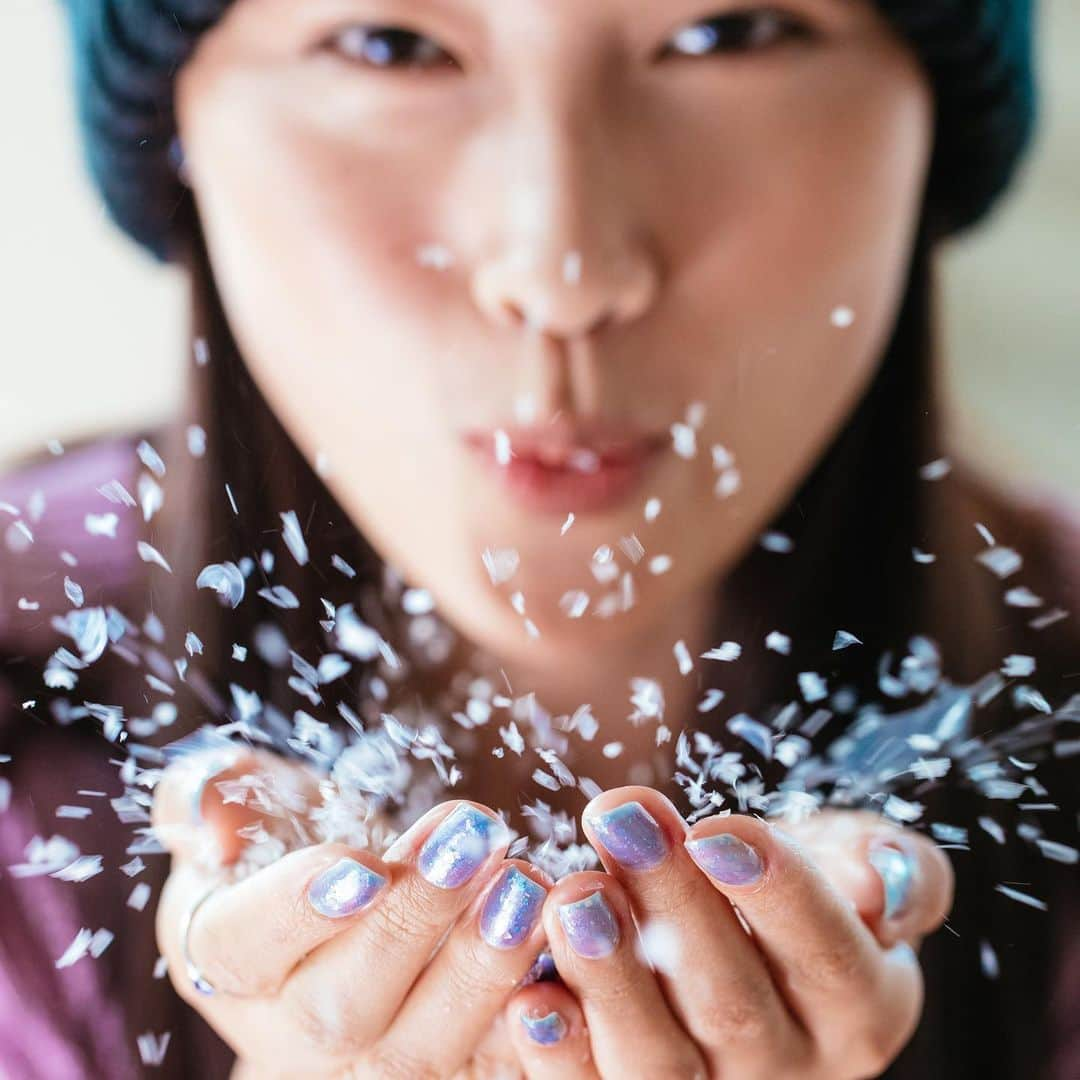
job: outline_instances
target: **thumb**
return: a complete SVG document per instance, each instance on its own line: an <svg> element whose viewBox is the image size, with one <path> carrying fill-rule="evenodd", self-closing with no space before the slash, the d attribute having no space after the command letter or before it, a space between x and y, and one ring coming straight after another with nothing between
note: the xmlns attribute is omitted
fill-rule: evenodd
<svg viewBox="0 0 1080 1080"><path fill-rule="evenodd" d="M846 897L885 948L904 941L916 945L922 937L939 927L947 915L953 900L953 870L947 857L935 843L923 835L899 827L869 811L823 811L802 823L780 826L806 850L840 894Z"/></svg>

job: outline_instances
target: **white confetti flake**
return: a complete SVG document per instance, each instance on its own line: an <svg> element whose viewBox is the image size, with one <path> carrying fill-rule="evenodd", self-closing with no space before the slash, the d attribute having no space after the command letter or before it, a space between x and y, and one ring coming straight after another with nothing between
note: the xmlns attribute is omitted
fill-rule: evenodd
<svg viewBox="0 0 1080 1080"><path fill-rule="evenodd" d="M661 554L651 558L648 563L649 572L654 575L659 575L668 572L673 564L672 556L665 554Z"/></svg>
<svg viewBox="0 0 1080 1080"><path fill-rule="evenodd" d="M151 886L145 882L141 882L136 884L129 895L126 903L128 907L140 912L144 910L147 903L151 895Z"/></svg>
<svg viewBox="0 0 1080 1080"><path fill-rule="evenodd" d="M775 630L770 632L765 638L765 647L771 650L784 655L789 655L791 650L791 638L787 635Z"/></svg>
<svg viewBox="0 0 1080 1080"><path fill-rule="evenodd" d="M84 520L84 527L86 532L93 536L102 536L110 538L116 538L116 531L119 521L118 515L112 512L100 514L86 513Z"/></svg>
<svg viewBox="0 0 1080 1080"><path fill-rule="evenodd" d="M203 644L197 635L191 631L187 631L185 638L185 648L190 657L196 654L202 655L203 651Z"/></svg>
<svg viewBox="0 0 1080 1080"><path fill-rule="evenodd" d="M707 406L705 402L699 400L691 402L687 406L684 417L685 423L696 431L701 429L704 423L707 411Z"/></svg>
<svg viewBox="0 0 1080 1080"><path fill-rule="evenodd" d="M307 545L303 537L298 519L294 510L280 513L284 542L298 565L303 566L309 562L309 553Z"/></svg>
<svg viewBox="0 0 1080 1080"><path fill-rule="evenodd" d="M1080 858L1080 852L1074 847L1042 837L1036 837L1035 842L1045 858L1068 865L1076 864Z"/></svg>
<svg viewBox="0 0 1080 1080"><path fill-rule="evenodd" d="M793 539L789 536L779 531L773 530L767 530L760 535L759 542L760 546L766 550L777 553L790 553L795 547Z"/></svg>
<svg viewBox="0 0 1080 1080"><path fill-rule="evenodd" d="M192 424L186 430L186 441L188 450L192 457L201 458L205 455L206 449L206 432L200 425Z"/></svg>
<svg viewBox="0 0 1080 1080"><path fill-rule="evenodd" d="M537 768L532 775L532 779L539 785L551 791L558 791L560 787L559 782L553 777L541 769Z"/></svg>
<svg viewBox="0 0 1080 1080"><path fill-rule="evenodd" d="M444 245L440 243L429 243L417 248L416 257L418 263L421 267L433 269L439 271L445 271L454 265L454 257L451 251Z"/></svg>
<svg viewBox="0 0 1080 1080"><path fill-rule="evenodd" d="M912 547L912 556L914 561L921 564L928 564L936 561L936 555L924 552L916 547Z"/></svg>
<svg viewBox="0 0 1080 1080"><path fill-rule="evenodd" d="M237 504L230 485L227 481L224 486L225 490L234 517L239 515Z"/></svg>
<svg viewBox="0 0 1080 1080"><path fill-rule="evenodd" d="M1025 586L1021 586L1010 589L1005 593L1004 600L1007 605L1017 607L1040 607L1045 601Z"/></svg>
<svg viewBox="0 0 1080 1080"><path fill-rule="evenodd" d="M673 448L676 454L686 460L693 459L697 454L696 433L693 427L681 422L675 422L670 429Z"/></svg>
<svg viewBox="0 0 1080 1080"><path fill-rule="evenodd" d="M87 928L81 928L60 958L54 963L57 970L69 967L82 958L87 955L93 935L92 931Z"/></svg>
<svg viewBox="0 0 1080 1080"><path fill-rule="evenodd" d="M563 594L560 600L560 609L570 618L580 618L585 612L588 607L590 600L589 594L581 590L572 590Z"/></svg>
<svg viewBox="0 0 1080 1080"><path fill-rule="evenodd" d="M847 631L841 629L836 631L832 646L832 651L837 651L845 649L853 645L860 645L864 643L854 635Z"/></svg>
<svg viewBox="0 0 1080 1080"><path fill-rule="evenodd" d="M520 564L520 557L518 551L513 548L486 548L482 555L482 560L491 580L492 584L497 585L504 583L514 576Z"/></svg>
<svg viewBox="0 0 1080 1080"><path fill-rule="evenodd" d="M717 478L714 485L714 495L719 498L726 498L737 493L741 487L741 474L738 468L734 466L723 470Z"/></svg>
<svg viewBox="0 0 1080 1080"><path fill-rule="evenodd" d="M567 252L563 259L562 270L563 280L568 284L579 284L581 280L582 266L582 255L580 251L575 250Z"/></svg>
<svg viewBox="0 0 1080 1080"><path fill-rule="evenodd" d="M602 753L605 758L612 760L619 757L622 753L624 748L622 743L616 741L605 744L602 749Z"/></svg>
<svg viewBox="0 0 1080 1080"><path fill-rule="evenodd" d="M985 940L980 940L980 964L982 972L987 979L995 980L999 977L1000 969L998 958L996 953L991 944Z"/></svg>
<svg viewBox="0 0 1080 1080"><path fill-rule="evenodd" d="M119 481L114 479L97 488L98 492L107 498L110 502L134 508L137 504L135 499Z"/></svg>
<svg viewBox="0 0 1080 1080"><path fill-rule="evenodd" d="M61 869L55 871L49 875L59 880L71 882L83 882L103 871L103 857L99 855L80 855L70 863Z"/></svg>
<svg viewBox="0 0 1080 1080"><path fill-rule="evenodd" d="M1041 911L1048 911L1048 906L1046 902L1007 885L1000 883L995 885L995 890L1009 898L1026 905Z"/></svg>
<svg viewBox="0 0 1080 1080"><path fill-rule="evenodd" d="M1034 673L1036 664L1034 657L1018 654L1011 654L1004 659L1001 669L1002 674L1008 677L1025 677Z"/></svg>
<svg viewBox="0 0 1080 1080"><path fill-rule="evenodd" d="M196 580L196 588L212 588L217 594L221 603L235 609L243 599L245 591L245 583L243 575L235 563L227 562L219 564L210 564L203 568Z"/></svg>
<svg viewBox="0 0 1080 1080"><path fill-rule="evenodd" d="M833 326L841 329L850 327L853 323L855 319L855 313L850 307L841 305L834 308L830 315L830 321Z"/></svg>
<svg viewBox="0 0 1080 1080"><path fill-rule="evenodd" d="M710 449L713 468L718 472L732 467L736 463L732 452L721 444L713 444Z"/></svg>
<svg viewBox="0 0 1080 1080"><path fill-rule="evenodd" d="M677 662L680 674L684 676L690 673L693 669L693 662L689 650L684 640L680 640L675 643L673 650L674 656Z"/></svg>
<svg viewBox="0 0 1080 1080"><path fill-rule="evenodd" d="M741 655L742 649L739 643L732 641L724 641L718 646L710 649L701 655L702 659L714 660L731 662L738 659Z"/></svg>
<svg viewBox="0 0 1080 1080"><path fill-rule="evenodd" d="M142 510L144 521L149 522L163 505L164 501L164 493L160 486L148 473L143 473L139 476L137 484L139 504Z"/></svg>
<svg viewBox="0 0 1080 1080"><path fill-rule="evenodd" d="M647 522L654 522L662 510L662 502L660 498L654 496L647 499L644 508L644 517Z"/></svg>
<svg viewBox="0 0 1080 1080"><path fill-rule="evenodd" d="M575 520L575 516L573 512L569 512L567 517L560 529L560 535L565 535Z"/></svg>
<svg viewBox="0 0 1080 1080"><path fill-rule="evenodd" d="M173 572L169 564L156 548L144 541L137 541L137 551L142 561L150 563L151 562L161 567L170 573Z"/></svg>
<svg viewBox="0 0 1080 1080"><path fill-rule="evenodd" d="M54 456L61 456L65 452L61 441L56 439L50 439L46 444L48 452Z"/></svg>
<svg viewBox="0 0 1080 1080"><path fill-rule="evenodd" d="M995 546L977 555L976 560L992 571L999 579L1003 579L1018 571L1023 565L1022 557L1013 549L999 546Z"/></svg>
<svg viewBox="0 0 1080 1080"><path fill-rule="evenodd" d="M698 713L705 713L710 711L716 707L725 697L725 692L717 688L709 688L695 708Z"/></svg>
<svg viewBox="0 0 1080 1080"><path fill-rule="evenodd" d="M171 1032L166 1031L157 1036L152 1032L146 1032L138 1036L136 1040L141 1062L145 1066L155 1067L162 1065L166 1055L171 1037Z"/></svg>
<svg viewBox="0 0 1080 1080"><path fill-rule="evenodd" d="M159 479L164 478L166 471L166 467L161 457L151 444L145 440L141 440L136 447L137 456L144 466Z"/></svg>
<svg viewBox="0 0 1080 1080"><path fill-rule="evenodd" d="M356 572L354 568L338 555L336 553L331 556L331 565L346 577L352 579L356 577Z"/></svg>
<svg viewBox="0 0 1080 1080"><path fill-rule="evenodd" d="M678 977L680 964L682 935L675 924L654 918L643 923L639 930L635 948L640 961L655 970L674 978Z"/></svg>
<svg viewBox="0 0 1080 1080"><path fill-rule="evenodd" d="M797 679L800 690L807 704L822 700L828 696L826 682L819 673L812 671L805 671L798 674Z"/></svg>
<svg viewBox="0 0 1080 1080"><path fill-rule="evenodd" d="M208 343L205 338L200 336L195 338L193 342L193 356L196 366L200 367L204 367L208 364L210 357L210 352Z"/></svg>
<svg viewBox="0 0 1080 1080"><path fill-rule="evenodd" d="M645 552L645 548L635 534L630 534L619 539L619 547L630 560L635 564L639 563L643 557Z"/></svg>
<svg viewBox="0 0 1080 1080"><path fill-rule="evenodd" d="M17 604L18 611L36 611L40 609L40 602L36 601L32 601L24 597L19 597Z"/></svg>
<svg viewBox="0 0 1080 1080"><path fill-rule="evenodd" d="M80 585L79 585L67 576L64 577L64 591L67 598L77 609L84 604L84 592Z"/></svg>
<svg viewBox="0 0 1080 1080"><path fill-rule="evenodd" d="M1036 630L1042 630L1068 617L1070 613L1060 608L1056 608L1051 611L1038 616L1028 621L1028 626Z"/></svg>
<svg viewBox="0 0 1080 1080"><path fill-rule="evenodd" d="M920 478L930 481L934 481L943 478L949 474L951 470L951 464L948 458L943 457L934 460L920 467L919 472Z"/></svg>
<svg viewBox="0 0 1080 1080"><path fill-rule="evenodd" d="M435 600L433 594L425 588L416 587L406 589L402 597L402 611L412 616L417 616L429 614L435 610Z"/></svg>

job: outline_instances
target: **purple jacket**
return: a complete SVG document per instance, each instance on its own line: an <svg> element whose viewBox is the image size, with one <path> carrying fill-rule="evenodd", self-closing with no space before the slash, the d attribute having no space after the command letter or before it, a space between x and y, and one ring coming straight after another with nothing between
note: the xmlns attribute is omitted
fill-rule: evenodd
<svg viewBox="0 0 1080 1080"><path fill-rule="evenodd" d="M71 609L64 588L65 573L84 588L87 605L111 602L141 569L134 554L137 513L117 513L116 536L92 535L85 527L86 513L106 513L112 508L95 490L115 479L135 493L137 464L132 436L100 438L54 459L0 478L0 1075L11 1080L69 1080L161 1076L210 1078L228 1076L232 1055L205 1023L176 996L156 961L152 921L167 860L151 851L136 804L109 804L125 793L106 741L79 725L59 728L32 704L36 690L9 676L21 654L47 655L59 642L49 616ZM1054 1080L1080 1078L1080 1037L1076 1019L1080 990L1080 912L1064 910L1042 924L1057 938L1051 949L1058 958L1050 1010L1053 1043L1045 1048ZM1080 601L1080 507L1051 499L1033 500L1016 510L1039 528L1052 571ZM76 556L77 566L65 564L63 552ZM82 878L64 881L47 870Z"/></svg>

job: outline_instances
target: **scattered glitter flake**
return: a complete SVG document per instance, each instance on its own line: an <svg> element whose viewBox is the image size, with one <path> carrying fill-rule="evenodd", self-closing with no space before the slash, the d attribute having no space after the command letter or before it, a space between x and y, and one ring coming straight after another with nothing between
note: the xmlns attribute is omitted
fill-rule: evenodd
<svg viewBox="0 0 1080 1080"><path fill-rule="evenodd" d="M141 540L137 542L137 550L140 557L144 562L152 562L161 567L171 574L171 567L162 555L153 546L146 542Z"/></svg>
<svg viewBox="0 0 1080 1080"><path fill-rule="evenodd" d="M231 486L227 481L224 486L229 503L234 516L238 516L239 513L236 501L232 491Z"/></svg>
<svg viewBox="0 0 1080 1080"><path fill-rule="evenodd" d="M580 251L575 250L567 252L563 259L562 268L562 274L564 281L568 284L579 284L581 279L582 267L582 255Z"/></svg>
<svg viewBox="0 0 1080 1080"><path fill-rule="evenodd" d="M83 882L103 871L102 855L81 855L62 868L53 872L49 876L68 882Z"/></svg>
<svg viewBox="0 0 1080 1080"><path fill-rule="evenodd" d="M1018 654L1012 654L1004 658L1000 671L1007 677L1027 677L1035 672L1035 661L1034 657Z"/></svg>
<svg viewBox="0 0 1080 1080"><path fill-rule="evenodd" d="M243 599L245 591L245 583L243 575L235 563L227 562L220 564L210 564L203 568L196 580L196 588L211 588L216 592L221 603L235 609Z"/></svg>
<svg viewBox="0 0 1080 1080"><path fill-rule="evenodd" d="M986 544L991 547L995 546L996 542L994 536L984 524L980 523L975 523L975 527Z"/></svg>
<svg viewBox="0 0 1080 1080"><path fill-rule="evenodd" d="M54 456L60 456L65 452L62 443L56 439L50 439L46 444L48 451Z"/></svg>
<svg viewBox="0 0 1080 1080"><path fill-rule="evenodd" d="M709 688L705 693L701 700L697 705L696 710L700 713L705 713L710 711L716 707L725 697L725 691L715 688Z"/></svg>
<svg viewBox="0 0 1080 1080"><path fill-rule="evenodd" d="M552 791L558 791L560 787L559 782L553 777L541 769L537 768L532 775L532 779L540 786Z"/></svg>
<svg viewBox="0 0 1080 1080"><path fill-rule="evenodd" d="M148 473L142 473L138 479L137 485L139 504L142 510L144 521L149 522L164 503L164 494L162 489Z"/></svg>
<svg viewBox="0 0 1080 1080"><path fill-rule="evenodd" d="M193 355L196 366L205 367L209 361L210 357L209 346L205 338L200 336L195 338L193 342Z"/></svg>
<svg viewBox="0 0 1080 1080"><path fill-rule="evenodd" d="M299 607L299 601L295 594L288 587L281 585L276 585L258 590L257 595L265 599L276 607L284 609L294 609Z"/></svg>
<svg viewBox="0 0 1080 1080"><path fill-rule="evenodd" d="M410 588L405 590L402 597L402 608L405 613L414 616L429 614L435 609L435 601L431 592L423 588Z"/></svg>
<svg viewBox="0 0 1080 1080"><path fill-rule="evenodd" d="M134 877L145 870L146 865L140 856L136 856L127 863L120 866L120 870L128 877Z"/></svg>
<svg viewBox="0 0 1080 1080"><path fill-rule="evenodd" d="M87 955L91 941L93 937L93 932L87 928L80 928L75 937L61 956L55 963L55 969L63 969L72 965Z"/></svg>
<svg viewBox="0 0 1080 1080"><path fill-rule="evenodd" d="M925 809L922 804L904 799L895 794L889 794L885 800L882 811L885 815L900 823L910 824L920 819Z"/></svg>
<svg viewBox="0 0 1080 1080"><path fill-rule="evenodd" d="M851 326L855 319L855 313L850 307L841 305L833 309L830 315L830 321L833 326L839 328L847 328Z"/></svg>
<svg viewBox="0 0 1080 1080"><path fill-rule="evenodd" d="M541 635L539 629L532 619L526 617L524 624L526 631L530 637L537 638Z"/></svg>
<svg viewBox="0 0 1080 1080"><path fill-rule="evenodd" d="M1016 781L998 778L991 778L980 782L980 789L986 798L1014 801L1028 793L1027 785Z"/></svg>
<svg viewBox="0 0 1080 1080"><path fill-rule="evenodd" d="M154 1067L162 1065L171 1039L171 1032L166 1031L157 1036L152 1032L146 1032L138 1036L136 1041L142 1065Z"/></svg>
<svg viewBox="0 0 1080 1080"><path fill-rule="evenodd" d="M572 590L563 594L560 600L560 608L569 618L580 618L585 612L588 607L590 600L589 594L581 590Z"/></svg>
<svg viewBox="0 0 1080 1080"><path fill-rule="evenodd" d="M579 706L574 712L569 721L567 730L576 732L586 741L592 741L599 729L599 722L591 711L591 706L587 703Z"/></svg>
<svg viewBox="0 0 1080 1080"><path fill-rule="evenodd" d="M1036 837L1035 843L1046 858L1068 865L1076 864L1080 855L1077 848L1055 841L1041 837Z"/></svg>
<svg viewBox="0 0 1080 1080"><path fill-rule="evenodd" d="M202 458L206 450L206 432L200 425L192 424L186 430L186 441L188 450L191 455L196 458Z"/></svg>
<svg viewBox="0 0 1080 1080"><path fill-rule="evenodd" d="M620 538L619 543L619 547L634 564L638 564L644 555L645 549L635 534Z"/></svg>
<svg viewBox="0 0 1080 1080"><path fill-rule="evenodd" d="M966 845L968 841L968 830L962 827L943 823L933 822L930 826L931 833L935 839L943 843L959 845Z"/></svg>
<svg viewBox="0 0 1080 1080"><path fill-rule="evenodd" d="M1056 608L1051 611L1029 620L1028 626L1036 630L1042 630L1068 617L1068 612L1060 608Z"/></svg>
<svg viewBox="0 0 1080 1080"><path fill-rule="evenodd" d="M4 777L0 777L0 813L4 812L9 808L11 799L12 789L11 781Z"/></svg>
<svg viewBox="0 0 1080 1080"><path fill-rule="evenodd" d="M1048 906L1046 902L1007 885L1000 883L995 885L995 890L1009 898L1026 905L1041 911L1048 911Z"/></svg>
<svg viewBox="0 0 1080 1080"><path fill-rule="evenodd" d="M143 465L159 479L164 478L166 471L165 464L160 456L150 443L145 440L141 440L136 447L136 452Z"/></svg>
<svg viewBox="0 0 1080 1080"><path fill-rule="evenodd" d="M635 945L635 951L643 964L672 978L678 978L680 965L682 936L676 924L653 918L641 924Z"/></svg>
<svg viewBox="0 0 1080 1080"><path fill-rule="evenodd" d="M416 255L418 264L423 267L443 271L449 269L454 263L454 257L451 251L444 245L440 243L429 243L417 248Z"/></svg>
<svg viewBox="0 0 1080 1080"><path fill-rule="evenodd" d="M602 749L603 756L610 760L617 758L622 754L624 748L622 743L616 741L605 744Z"/></svg>
<svg viewBox="0 0 1080 1080"><path fill-rule="evenodd" d="M656 680L638 676L630 678L631 693L630 701L634 708L628 719L633 723L637 723L643 720L663 718L664 712L664 697L662 688Z"/></svg>
<svg viewBox="0 0 1080 1080"><path fill-rule="evenodd" d="M82 587L65 575L64 582L64 591L67 598L76 608L82 607L84 600L84 593Z"/></svg>
<svg viewBox="0 0 1080 1080"><path fill-rule="evenodd" d="M794 548L794 542L790 536L775 530L767 530L759 537L759 544L766 550L777 553L790 553Z"/></svg>
<svg viewBox="0 0 1080 1080"><path fill-rule="evenodd" d="M1022 557L1013 549L999 546L994 546L976 556L976 560L991 570L999 579L1003 579L1018 571L1023 565Z"/></svg>
<svg viewBox="0 0 1080 1080"><path fill-rule="evenodd" d="M88 807L71 805L62 805L57 807L55 815L58 818L74 819L79 820L89 817L92 813L92 809Z"/></svg>
<svg viewBox="0 0 1080 1080"><path fill-rule="evenodd" d="M680 640L676 642L673 650L680 674L685 676L693 670L693 661L684 640Z"/></svg>
<svg viewBox="0 0 1080 1080"><path fill-rule="evenodd" d="M355 578L356 572L348 563L337 554L332 554L331 561L332 566L349 579Z"/></svg>
<svg viewBox="0 0 1080 1080"><path fill-rule="evenodd" d="M283 538L286 545L298 565L303 566L309 562L309 554L307 545L303 537L295 511L290 510L280 513L283 529Z"/></svg>
<svg viewBox="0 0 1080 1080"><path fill-rule="evenodd" d="M565 535L575 520L575 516L573 512L569 512L566 519L560 529L560 535Z"/></svg>
<svg viewBox="0 0 1080 1080"><path fill-rule="evenodd" d="M40 602L36 601L32 601L24 597L19 597L17 604L18 610L23 611L36 611L40 609Z"/></svg>
<svg viewBox="0 0 1080 1080"><path fill-rule="evenodd" d="M373 660L381 651L381 639L379 634L356 615L351 604L338 607L335 628L335 636L338 647L353 657L365 661Z"/></svg>
<svg viewBox="0 0 1080 1080"><path fill-rule="evenodd" d="M986 816L980 816L978 819L979 826L999 844L1004 845L1006 841L1006 835L1004 829L998 822L991 818Z"/></svg>
<svg viewBox="0 0 1080 1080"><path fill-rule="evenodd" d="M115 936L112 932L105 928L101 928L92 935L88 948L89 955L95 959L101 956L109 946L115 940Z"/></svg>
<svg viewBox="0 0 1080 1080"><path fill-rule="evenodd" d="M499 734L505 745L509 750L520 757L525 748L525 742L517 727L516 722L512 720L507 727L499 727Z"/></svg>
<svg viewBox="0 0 1080 1080"><path fill-rule="evenodd" d="M136 884L129 895L127 902L127 906L138 911L143 911L151 895L151 886L145 882L141 882Z"/></svg>
<svg viewBox="0 0 1080 1080"><path fill-rule="evenodd" d="M504 429L496 429L493 435L494 449L494 454L496 462L501 465L509 465L512 458L511 440L509 435Z"/></svg>
<svg viewBox="0 0 1080 1080"><path fill-rule="evenodd" d="M86 514L84 520L84 527L87 533L94 536L104 536L110 538L115 538L119 519L115 513L109 512L98 515L91 513Z"/></svg>
<svg viewBox="0 0 1080 1080"><path fill-rule="evenodd" d="M493 585L501 584L512 578L517 571L520 564L520 556L515 548L486 548L482 555L482 560Z"/></svg>
<svg viewBox="0 0 1080 1080"><path fill-rule="evenodd" d="M863 642L854 635L847 631L841 629L836 631L832 646L832 651L837 651L842 650L856 644L863 644Z"/></svg>
<svg viewBox="0 0 1080 1080"><path fill-rule="evenodd" d="M912 551L912 556L914 561L921 564L928 564L936 561L936 555L925 552L918 548L913 546Z"/></svg>
<svg viewBox="0 0 1080 1080"><path fill-rule="evenodd" d="M710 449L713 468L718 471L721 471L732 467L735 463L734 454L721 444L713 444Z"/></svg>
<svg viewBox="0 0 1080 1080"><path fill-rule="evenodd" d="M524 594L519 590L513 593L510 598L511 607L519 614L525 615L525 601Z"/></svg>
<svg viewBox="0 0 1080 1080"><path fill-rule="evenodd" d="M167 975L168 969L167 959L160 955L155 962L153 973L153 979L162 979Z"/></svg>
<svg viewBox="0 0 1080 1080"><path fill-rule="evenodd" d="M951 470L951 464L948 458L943 457L934 460L920 467L919 471L919 475L923 480L933 481L943 478L949 474Z"/></svg>
<svg viewBox="0 0 1080 1080"><path fill-rule="evenodd" d="M811 703L824 699L828 693L826 683L819 673L812 671L799 672L797 677L800 690L806 702Z"/></svg>
<svg viewBox="0 0 1080 1080"><path fill-rule="evenodd" d="M319 450L316 455L315 470L320 477L324 477L328 475L331 467L328 454L323 450Z"/></svg>
<svg viewBox="0 0 1080 1080"><path fill-rule="evenodd" d="M112 503L133 507L137 505L135 499L119 481L114 479L95 489Z"/></svg>
<svg viewBox="0 0 1080 1080"><path fill-rule="evenodd" d="M714 495L719 498L726 498L738 492L741 487L741 474L739 469L733 466L722 471L717 478L714 485Z"/></svg>
<svg viewBox="0 0 1080 1080"><path fill-rule="evenodd" d="M781 632L775 630L766 635L765 641L765 647L771 650L784 655L789 655L791 650L791 638Z"/></svg>
<svg viewBox="0 0 1080 1080"><path fill-rule="evenodd" d="M693 401L688 404L685 414L685 423L696 430L700 430L704 423L706 415L707 409L706 403L702 401Z"/></svg>
<svg viewBox="0 0 1080 1080"><path fill-rule="evenodd" d="M1018 607L1038 607L1045 603L1042 599L1025 586L1020 586L1008 590L1005 594L1004 600L1007 605Z"/></svg>
<svg viewBox="0 0 1080 1080"><path fill-rule="evenodd" d="M727 729L750 745L766 760L771 760L773 756L772 733L768 727L744 713L740 713L731 717L727 723Z"/></svg>
<svg viewBox="0 0 1080 1080"><path fill-rule="evenodd" d="M999 961L996 953L991 944L985 940L980 940L980 966L983 974L987 979L996 980L999 976L1000 970Z"/></svg>
<svg viewBox="0 0 1080 1080"><path fill-rule="evenodd" d="M741 645L733 641L724 641L718 646L710 649L701 655L702 659L725 661L733 661L738 659L741 654Z"/></svg>
<svg viewBox="0 0 1080 1080"><path fill-rule="evenodd" d="M614 551L610 546L605 544L597 548L590 559L590 569L595 579L601 583L610 583L618 577L619 568L614 559Z"/></svg>
<svg viewBox="0 0 1080 1080"><path fill-rule="evenodd" d="M651 574L658 575L668 572L673 564L672 556L665 554L661 554L650 558L648 565L648 569Z"/></svg>
<svg viewBox="0 0 1080 1080"><path fill-rule="evenodd" d="M684 459L689 460L695 457L697 452L696 435L694 428L682 422L675 422L670 429L675 453Z"/></svg>
<svg viewBox="0 0 1080 1080"><path fill-rule="evenodd" d="M644 509L644 517L647 522L651 522L655 521L662 509L662 502L660 498L654 496L647 499Z"/></svg>
<svg viewBox="0 0 1080 1080"><path fill-rule="evenodd" d="M191 657L197 654L202 655L203 651L203 645L201 641L194 632L188 631L185 638L185 646L186 650Z"/></svg>

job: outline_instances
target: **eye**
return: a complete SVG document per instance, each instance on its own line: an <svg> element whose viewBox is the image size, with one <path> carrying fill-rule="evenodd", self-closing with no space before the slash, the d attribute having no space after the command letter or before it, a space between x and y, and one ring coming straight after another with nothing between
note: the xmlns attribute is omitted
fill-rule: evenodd
<svg viewBox="0 0 1080 1080"><path fill-rule="evenodd" d="M454 64L453 59L430 38L401 27L351 24L332 34L324 46L351 61L358 61L371 67L384 68L416 68L450 66Z"/></svg>
<svg viewBox="0 0 1080 1080"><path fill-rule="evenodd" d="M714 53L735 53L760 51L790 39L810 39L816 35L807 23L776 9L762 8L733 11L689 25L679 30L661 52L662 56L673 52L699 56Z"/></svg>

